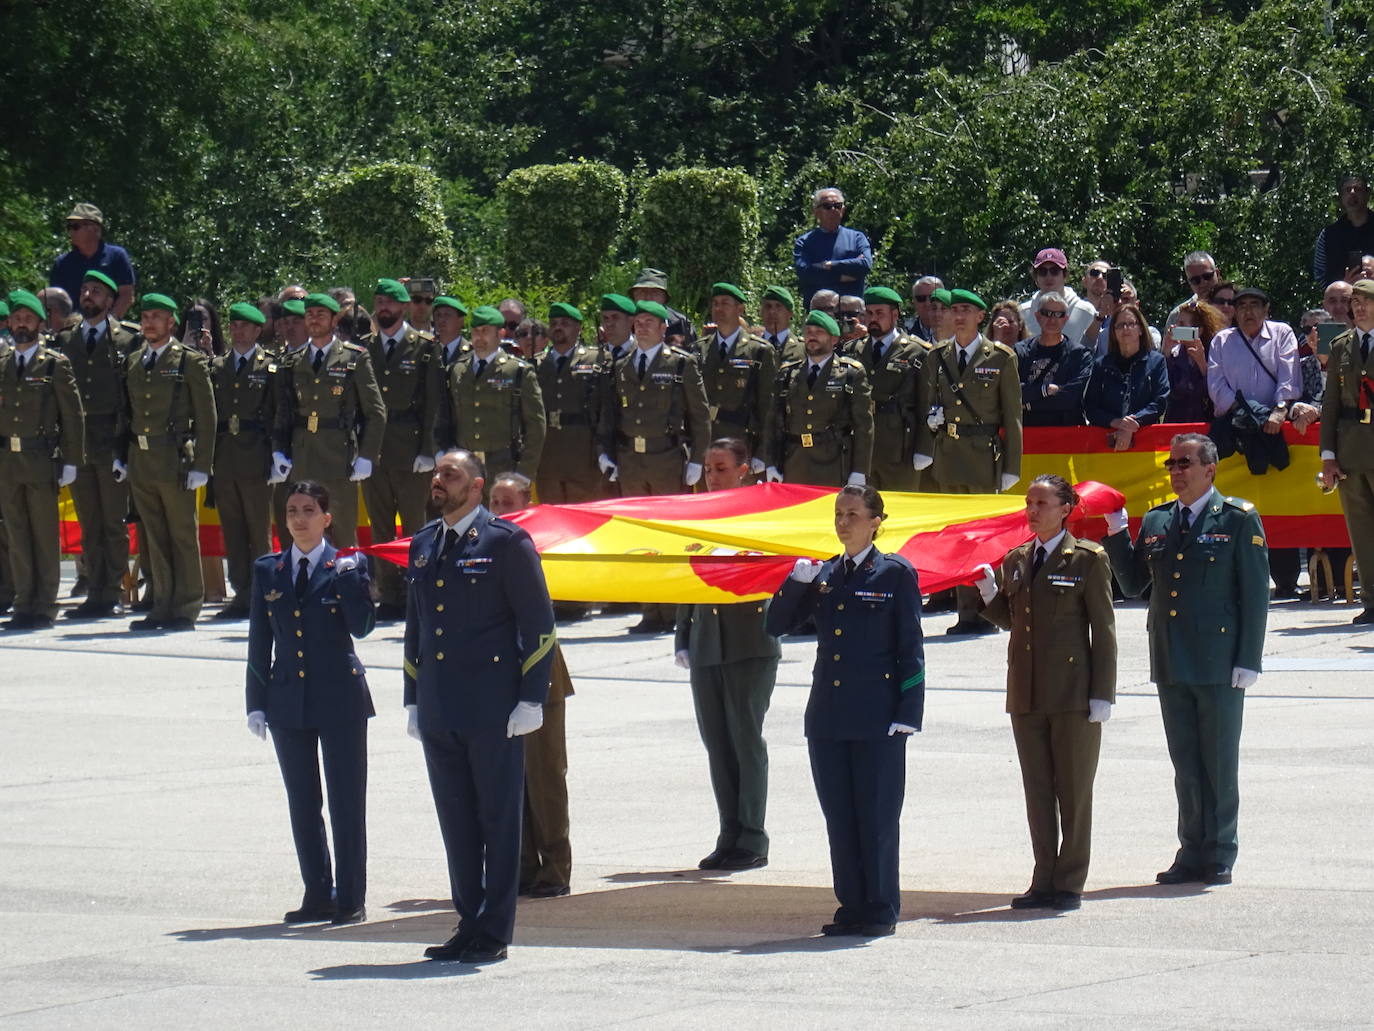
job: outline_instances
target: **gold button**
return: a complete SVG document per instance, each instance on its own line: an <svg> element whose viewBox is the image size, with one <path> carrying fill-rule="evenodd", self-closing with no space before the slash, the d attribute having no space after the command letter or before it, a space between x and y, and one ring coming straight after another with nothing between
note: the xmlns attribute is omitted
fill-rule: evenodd
<svg viewBox="0 0 1374 1031"><path fill-rule="evenodd" d="M1169 609L1169 616L1174 618L1177 614L1176 610L1171 609L1170 611Z"/></svg>
<svg viewBox="0 0 1374 1031"><path fill-rule="evenodd" d="M1029 651L1031 650L1031 646L1028 642L1025 647L1025 650Z"/></svg>
<svg viewBox="0 0 1374 1031"><path fill-rule="evenodd" d="M1173 578L1176 579L1180 579L1181 577L1181 573L1176 571L1173 574Z"/></svg>
<svg viewBox="0 0 1374 1031"><path fill-rule="evenodd" d="M718 612L718 608L714 607L712 609L712 614L717 616Z"/></svg>
<svg viewBox="0 0 1374 1031"><path fill-rule="evenodd" d="M437 661L444 661L444 652L437 652L435 657Z"/></svg>
<svg viewBox="0 0 1374 1031"><path fill-rule="evenodd" d="M1029 615L1031 611L1030 607L1026 606L1024 609L1025 614Z"/></svg>
<svg viewBox="0 0 1374 1031"><path fill-rule="evenodd" d="M885 673L884 676L885 679L891 679L891 674L889 673Z"/></svg>
<svg viewBox="0 0 1374 1031"><path fill-rule="evenodd" d="M759 605L756 610L758 613L762 613L764 610L763 606Z"/></svg>
<svg viewBox="0 0 1374 1031"><path fill-rule="evenodd" d="M267 611L267 615L270 617L272 614L272 609L268 607Z"/></svg>
<svg viewBox="0 0 1374 1031"><path fill-rule="evenodd" d="M808 407L805 414L809 416L813 415L813 410L809 408Z"/></svg>
<svg viewBox="0 0 1374 1031"><path fill-rule="evenodd" d="M500 654L493 656L493 662L495 662L499 663L500 659Z"/></svg>
<svg viewBox="0 0 1374 1031"><path fill-rule="evenodd" d="M299 678L303 678L306 676L305 671L301 670L302 671L298 671L298 676Z"/></svg>
<svg viewBox="0 0 1374 1031"><path fill-rule="evenodd" d="M837 662L841 660L840 654L836 653L832 655L833 661Z"/></svg>
<svg viewBox="0 0 1374 1031"><path fill-rule="evenodd" d="M356 675L358 674L358 670L352 667L350 671L352 675Z"/></svg>
<svg viewBox="0 0 1374 1031"><path fill-rule="evenodd" d="M294 610L293 612L293 616L299 618L301 615L301 611L299 610Z"/></svg>
<svg viewBox="0 0 1374 1031"><path fill-rule="evenodd" d="M1075 660L1074 656L1069 656L1067 660L1069 663L1073 663Z"/></svg>
<svg viewBox="0 0 1374 1031"><path fill-rule="evenodd" d="M839 627L834 630L834 635L838 637L842 635L842 631Z"/></svg>
<svg viewBox="0 0 1374 1031"><path fill-rule="evenodd" d="M436 612L444 612L444 605L441 603L436 605Z"/></svg>
<svg viewBox="0 0 1374 1031"><path fill-rule="evenodd" d="M844 603L839 603L836 607L838 611L843 611L845 607Z"/></svg>
<svg viewBox="0 0 1374 1031"><path fill-rule="evenodd" d="M303 658L304 652L298 649L297 653L297 657L299 658Z"/></svg>
<svg viewBox="0 0 1374 1031"><path fill-rule="evenodd" d="M445 583L443 579L439 579L435 581L436 587L442 588Z"/></svg>
<svg viewBox="0 0 1374 1031"><path fill-rule="evenodd" d="M303 636L303 632L299 629L295 632L297 637L301 637Z"/></svg>
<svg viewBox="0 0 1374 1031"><path fill-rule="evenodd" d="M436 636L443 636L443 628L436 628L434 632Z"/></svg>
<svg viewBox="0 0 1374 1031"><path fill-rule="evenodd" d="M1227 628L1224 626L1220 628L1220 632L1224 634L1225 633L1227 632Z"/></svg>
<svg viewBox="0 0 1374 1031"><path fill-rule="evenodd" d="M837 679L833 681L833 686L837 687L841 686L841 680Z"/></svg>
<svg viewBox="0 0 1374 1031"><path fill-rule="evenodd" d="M384 393L385 392L389 391L389 386L383 385L382 389Z"/></svg>
<svg viewBox="0 0 1374 1031"><path fill-rule="evenodd" d="M1182 553L1177 553L1176 555L1176 559L1181 561L1184 557Z"/></svg>
<svg viewBox="0 0 1374 1031"><path fill-rule="evenodd" d="M1178 591L1174 590L1170 592L1170 596L1175 598L1178 597Z"/></svg>

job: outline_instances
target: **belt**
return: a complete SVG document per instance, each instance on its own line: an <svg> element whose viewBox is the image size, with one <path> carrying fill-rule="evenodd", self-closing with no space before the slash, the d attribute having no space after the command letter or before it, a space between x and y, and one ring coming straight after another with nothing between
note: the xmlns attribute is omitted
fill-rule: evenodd
<svg viewBox="0 0 1374 1031"><path fill-rule="evenodd" d="M955 439L965 436L997 436L1000 432L1002 426L994 424L964 424L945 422L944 427L948 436Z"/></svg>
<svg viewBox="0 0 1374 1031"><path fill-rule="evenodd" d="M1353 420L1366 425L1371 424L1371 417L1374 409L1350 407L1341 407L1339 414L1339 418Z"/></svg>
<svg viewBox="0 0 1374 1031"><path fill-rule="evenodd" d="M138 450L148 451L155 446L167 446L178 447L181 443L177 436L170 434L137 434L133 436L134 443Z"/></svg>
<svg viewBox="0 0 1374 1031"><path fill-rule="evenodd" d="M16 453L26 451L49 450L49 444L46 437L30 437L10 436L4 438L4 449Z"/></svg>
<svg viewBox="0 0 1374 1031"><path fill-rule="evenodd" d="M236 435L242 432L248 432L267 433L266 425L260 420L240 419L237 415L233 415L226 421L220 421L217 425L217 432Z"/></svg>
<svg viewBox="0 0 1374 1031"><path fill-rule="evenodd" d="M804 448L814 447L815 437L829 437L834 438L838 436L837 431L832 427L827 427L822 430L813 433L795 434L786 434L785 438L788 443L799 444Z"/></svg>
<svg viewBox="0 0 1374 1031"><path fill-rule="evenodd" d="M680 443L672 438L664 436L658 436L651 438L640 436L632 437L623 433L617 433L617 439L620 444L630 445L635 453L646 454L659 454L668 452L680 447ZM650 440L664 442L662 446L649 447Z"/></svg>
<svg viewBox="0 0 1374 1031"><path fill-rule="evenodd" d="M551 410L547 414L549 428L560 429L576 426L585 426L590 425L590 421L584 413L578 412L562 412L558 410Z"/></svg>
<svg viewBox="0 0 1374 1031"><path fill-rule="evenodd" d="M717 410L712 417L712 421L722 422L733 425L740 426L747 426L749 419L749 413L743 410L729 411L725 411Z"/></svg>

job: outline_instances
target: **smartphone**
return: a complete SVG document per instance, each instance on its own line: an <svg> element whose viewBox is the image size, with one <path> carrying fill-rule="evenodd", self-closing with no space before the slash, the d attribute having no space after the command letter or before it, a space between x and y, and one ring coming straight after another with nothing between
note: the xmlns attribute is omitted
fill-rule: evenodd
<svg viewBox="0 0 1374 1031"><path fill-rule="evenodd" d="M1120 302L1121 298L1122 287L1124 279L1122 271L1118 268L1109 268L1106 274L1106 280L1107 288L1115 301Z"/></svg>
<svg viewBox="0 0 1374 1031"><path fill-rule="evenodd" d="M1349 250L1345 260L1345 266L1347 271L1361 266L1364 253L1360 250Z"/></svg>
<svg viewBox="0 0 1374 1031"><path fill-rule="evenodd" d="M196 309L188 313L187 318L187 329L193 334L197 336L201 333L204 327L204 318L203 314L200 310Z"/></svg>
<svg viewBox="0 0 1374 1031"><path fill-rule="evenodd" d="M1348 327L1341 322L1328 322L1326 323L1319 323L1316 327L1318 337L1316 349L1316 353L1320 355L1329 355L1332 343L1336 337L1348 331Z"/></svg>
<svg viewBox="0 0 1374 1031"><path fill-rule="evenodd" d="M1175 325L1171 328L1170 332L1172 339L1178 342L1193 341L1199 339L1199 331L1198 327L1192 327Z"/></svg>

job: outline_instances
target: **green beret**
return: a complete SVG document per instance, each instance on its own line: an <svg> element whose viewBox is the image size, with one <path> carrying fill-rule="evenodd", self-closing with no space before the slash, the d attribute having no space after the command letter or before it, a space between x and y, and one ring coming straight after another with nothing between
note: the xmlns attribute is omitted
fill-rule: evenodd
<svg viewBox="0 0 1374 1031"><path fill-rule="evenodd" d="M0 320L8 319L11 313L8 303L0 299Z"/></svg>
<svg viewBox="0 0 1374 1031"><path fill-rule="evenodd" d="M952 302L952 297L950 289L940 288L933 291L930 296L932 301L947 307L951 306Z"/></svg>
<svg viewBox="0 0 1374 1031"><path fill-rule="evenodd" d="M118 294L118 288L113 280L106 274L94 269L88 271L84 274L82 282L93 280L100 283L105 286L113 292Z"/></svg>
<svg viewBox="0 0 1374 1031"><path fill-rule="evenodd" d="M886 287L877 286L866 289L863 295L864 304L885 304L900 308L902 304L902 297L895 291Z"/></svg>
<svg viewBox="0 0 1374 1031"><path fill-rule="evenodd" d="M764 300L775 300L785 305L790 312L795 311L795 301L792 294L784 287L776 285L770 285L765 290L762 296Z"/></svg>
<svg viewBox="0 0 1374 1031"><path fill-rule="evenodd" d="M308 309L312 307L322 307L336 314L340 312L340 305L335 299L326 293L310 293L304 299L304 307Z"/></svg>
<svg viewBox="0 0 1374 1031"><path fill-rule="evenodd" d="M409 303L411 299L410 295L405 285L394 279L384 278L378 280L374 292L374 296L384 296L401 303Z"/></svg>
<svg viewBox="0 0 1374 1031"><path fill-rule="evenodd" d="M246 302L238 302L231 305L229 313L230 322L237 320L249 322L260 326L265 324L266 320L265 315L253 304Z"/></svg>
<svg viewBox="0 0 1374 1031"><path fill-rule="evenodd" d="M819 310L810 310L805 321L805 325L815 325L822 328L831 335L837 337L841 335L839 327L834 318L827 313Z"/></svg>
<svg viewBox="0 0 1374 1031"><path fill-rule="evenodd" d="M303 317L305 313L305 305L303 299L289 299L282 303L282 307L283 313L287 316Z"/></svg>
<svg viewBox="0 0 1374 1031"><path fill-rule="evenodd" d="M661 319L666 322L670 320L669 314L666 308L657 302L649 301L636 302L636 314L641 313L645 313L653 315Z"/></svg>
<svg viewBox="0 0 1374 1031"><path fill-rule="evenodd" d="M711 289L712 291L711 296L730 296L742 303L746 303L746 298L742 290L733 284L723 282L713 283Z"/></svg>
<svg viewBox="0 0 1374 1031"><path fill-rule="evenodd" d="M550 305L549 314L549 318L565 317L576 321L580 324L583 320L583 316L580 310L575 306L571 304L563 302L556 302Z"/></svg>
<svg viewBox="0 0 1374 1031"><path fill-rule="evenodd" d="M982 298L972 291L961 289L955 289L950 291L951 305L955 304L964 303L973 305L977 307L981 310L987 311L987 305Z"/></svg>
<svg viewBox="0 0 1374 1031"><path fill-rule="evenodd" d="M175 301L169 296L159 293L147 293L141 297L141 310L165 310L171 312L175 315L178 311L178 307Z"/></svg>
<svg viewBox="0 0 1374 1031"><path fill-rule="evenodd" d="M503 327L505 323L504 317L497 308L487 305L477 307L471 314L473 327L486 326L492 326Z"/></svg>
<svg viewBox="0 0 1374 1031"><path fill-rule="evenodd" d="M600 311L617 311L629 315L634 315L636 311L635 301L626 296L614 293L610 293L601 295L600 306Z"/></svg>
<svg viewBox="0 0 1374 1031"><path fill-rule="evenodd" d="M437 296L433 303L433 308L449 308L454 310L465 317L471 314L469 310L460 300L453 297L447 296Z"/></svg>

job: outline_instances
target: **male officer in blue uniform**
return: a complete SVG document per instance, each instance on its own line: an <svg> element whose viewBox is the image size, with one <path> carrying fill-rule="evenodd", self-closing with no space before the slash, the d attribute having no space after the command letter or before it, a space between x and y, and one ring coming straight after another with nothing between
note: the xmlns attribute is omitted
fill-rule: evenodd
<svg viewBox="0 0 1374 1031"><path fill-rule="evenodd" d="M1151 679L1157 684L1169 754L1175 770L1180 847L1172 866L1156 876L1160 883L1230 884L1237 851L1238 757L1245 688L1254 684L1260 672L1268 605L1268 556L1263 526L1251 502L1221 495L1213 485L1217 461L1217 446L1206 436L1191 433L1174 436L1166 465L1177 500L1148 510L1134 545L1127 531L1125 509L1108 517L1109 535L1103 541L1118 581L1126 595L1137 596L1152 584L1149 617Z"/></svg>
<svg viewBox="0 0 1374 1031"><path fill-rule="evenodd" d="M473 453L459 450L442 455L436 467L431 494L441 516L417 532L410 546L404 668L404 701L409 711L410 732L422 742L448 861L453 901L461 922L448 942L425 950L429 958L477 963L504 959L513 934L519 877L524 757L522 736L540 728L549 687L555 641L553 612L537 552L526 531L492 515L481 503L486 471Z"/></svg>

